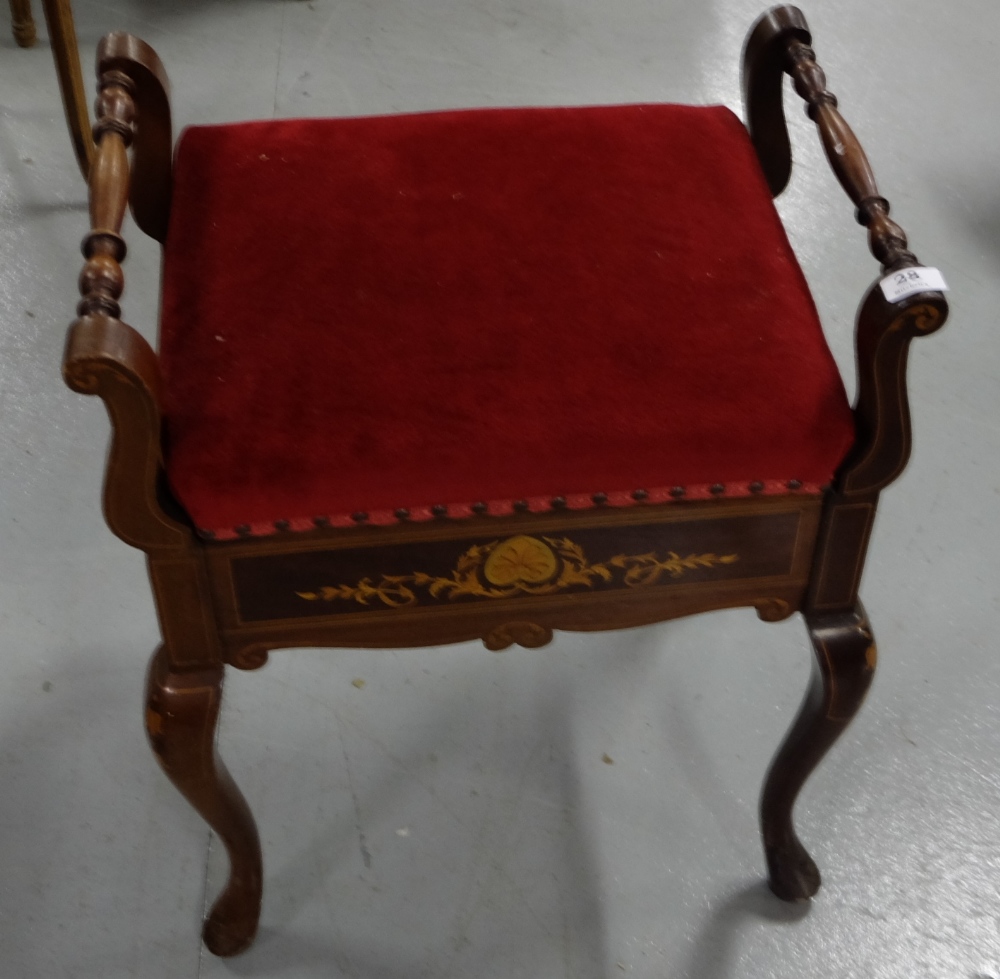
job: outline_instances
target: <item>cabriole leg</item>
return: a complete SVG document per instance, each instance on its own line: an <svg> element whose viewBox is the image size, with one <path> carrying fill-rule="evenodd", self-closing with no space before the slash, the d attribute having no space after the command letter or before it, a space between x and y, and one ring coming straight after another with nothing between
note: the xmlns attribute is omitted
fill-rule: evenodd
<svg viewBox="0 0 1000 979"><path fill-rule="evenodd" d="M799 714L774 759L764 784L760 808L762 836L768 867L771 890L782 900L806 900L815 894L821 883L818 868L797 837L792 820L792 809L802 785L857 712L873 679L876 662L876 646L864 611L859 602L853 611L830 614L807 614L805 618L815 653L813 675Z"/></svg>
<svg viewBox="0 0 1000 979"><path fill-rule="evenodd" d="M221 761L215 747L215 733L221 700L223 665L205 667L189 672L172 672L164 646L153 655L148 676L146 725L153 751L168 777L224 842L230 859L230 878L204 923L203 938L208 949L218 956L234 955L249 947L255 935L260 911L262 887L262 864L258 833L247 803Z"/></svg>

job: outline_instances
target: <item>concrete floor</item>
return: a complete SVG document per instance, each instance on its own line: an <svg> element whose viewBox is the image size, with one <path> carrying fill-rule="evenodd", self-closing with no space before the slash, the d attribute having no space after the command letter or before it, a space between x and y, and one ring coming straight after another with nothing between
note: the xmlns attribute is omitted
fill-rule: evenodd
<svg viewBox="0 0 1000 979"><path fill-rule="evenodd" d="M1000 442L996 311L1000 309L1000 97L996 52L1000 7L994 0L813 0L806 7L822 64L919 256L942 269L952 288L952 320L942 333L914 345L910 367L916 449L906 475L885 494L862 590L883 655L868 705L803 793L798 822L826 877L812 906L786 907L765 890L754 812L760 779L805 687L809 655L800 621L763 625L748 611L730 611L607 636L561 634L548 650L487 653L478 645L405 652L301 651L276 654L263 672L230 678L220 744L259 819L265 848L266 885L261 938L243 958L221 962L201 950L197 921L225 874L209 832L157 770L141 733L141 682L158 634L141 558L105 530L98 504L108 423L99 403L70 393L58 378L62 338L76 301L79 241L88 226L84 189L69 151L47 44L26 52L0 36L0 694L0 977L247 977L673 979L848 977L995 979L1000 975L1000 746L997 579ZM738 56L761 0L549 0L523 5L512 0L76 0L79 34L88 67L101 33L129 29L156 46L173 79L175 123L494 105L663 100L739 104ZM843 370L852 372L852 311L877 269L800 109L791 112L797 169L780 205ZM130 225L125 318L149 336L155 329L158 250Z"/></svg>

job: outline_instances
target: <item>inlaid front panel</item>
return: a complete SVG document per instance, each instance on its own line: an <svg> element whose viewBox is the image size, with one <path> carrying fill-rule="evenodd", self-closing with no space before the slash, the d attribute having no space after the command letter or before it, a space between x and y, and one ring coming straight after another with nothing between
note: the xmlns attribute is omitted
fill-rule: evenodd
<svg viewBox="0 0 1000 979"><path fill-rule="evenodd" d="M239 620L245 623L322 616L346 616L405 608L443 607L589 592L633 591L790 575L802 511L783 512L644 524L580 527L568 532L530 532L439 540L424 540L354 548L318 549L233 558L230 569Z"/></svg>

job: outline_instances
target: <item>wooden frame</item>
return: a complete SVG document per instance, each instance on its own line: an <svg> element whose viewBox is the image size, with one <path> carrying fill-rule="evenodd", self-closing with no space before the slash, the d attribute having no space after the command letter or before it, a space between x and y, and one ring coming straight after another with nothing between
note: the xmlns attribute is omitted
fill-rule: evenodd
<svg viewBox="0 0 1000 979"><path fill-rule="evenodd" d="M127 199L141 229L163 242L170 210L171 142L166 76L154 51L129 34L109 34L98 48L98 150L90 175L92 232L85 238L79 318L70 326L64 364L66 381L74 390L104 398L114 430L103 497L109 527L122 539L146 552L164 639L150 665L146 724L154 751L169 777L225 842L232 874L205 922L204 941L215 954L233 955L249 945L257 928L262 882L260 845L249 809L218 757L214 741L225 664L251 670L264 664L271 649L293 646L415 646L482 638L489 648L545 645L555 629L590 630L626 627L723 607L752 606L768 621L802 611L815 650L814 675L799 715L773 762L761 798L761 827L771 886L785 900L807 899L820 887L819 872L795 834L791 812L803 782L861 705L875 668L875 641L856 593L880 492L906 464L910 442L905 372L909 340L940 328L948 314L944 295L930 291L890 304L877 285L882 275L918 264L877 188L861 147L839 113L815 59L807 24L798 8L783 5L766 13L753 28L744 52L744 87L751 136L774 194L789 180L791 158L782 105L782 78L787 72L808 106L836 175L853 201L883 271L862 300L857 325L857 443L823 496L801 495L791 483L787 495L568 511L495 517L331 529L222 542L201 539L167 488L162 461L160 376L155 351L119 317L124 243L119 235ZM526 553L544 572L524 572ZM401 561L422 573L398 575Z"/></svg>

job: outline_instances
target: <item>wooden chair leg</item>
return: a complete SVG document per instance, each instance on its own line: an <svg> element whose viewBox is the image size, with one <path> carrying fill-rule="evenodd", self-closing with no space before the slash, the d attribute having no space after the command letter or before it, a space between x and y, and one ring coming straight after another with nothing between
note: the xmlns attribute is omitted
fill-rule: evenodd
<svg viewBox="0 0 1000 979"><path fill-rule="evenodd" d="M221 701L223 666L210 667L191 672L172 672L164 646L154 654L148 675L146 725L153 750L167 776L222 839L230 859L230 878L205 921L202 938L210 951L219 956L232 956L248 948L255 936L260 912L262 888L262 861L258 833L248 805L218 756L215 746L215 731Z"/></svg>
<svg viewBox="0 0 1000 979"><path fill-rule="evenodd" d="M32 47L36 40L36 30L29 0L10 0L13 35L17 44L22 47Z"/></svg>
<svg viewBox="0 0 1000 979"><path fill-rule="evenodd" d="M806 900L815 894L822 882L818 868L797 837L792 820L792 809L802 785L857 712L873 679L877 653L872 633L860 602L853 611L828 614L807 614L805 618L815 653L813 675L799 714L774 759L764 784L760 808L762 837L768 866L771 890L782 900Z"/></svg>
<svg viewBox="0 0 1000 979"><path fill-rule="evenodd" d="M88 107L88 100L84 88L75 28L70 0L42 0L51 45L66 119L78 164L85 179L89 176L90 167L95 151Z"/></svg>

